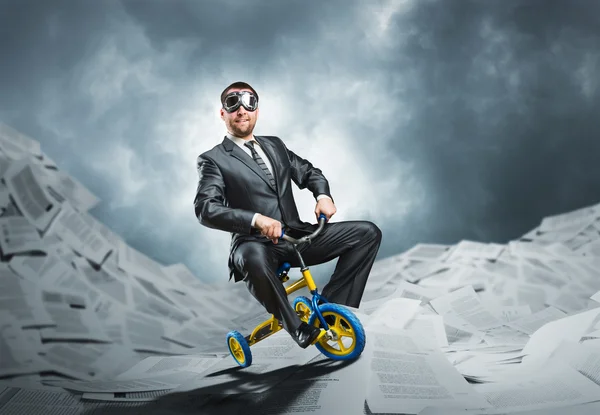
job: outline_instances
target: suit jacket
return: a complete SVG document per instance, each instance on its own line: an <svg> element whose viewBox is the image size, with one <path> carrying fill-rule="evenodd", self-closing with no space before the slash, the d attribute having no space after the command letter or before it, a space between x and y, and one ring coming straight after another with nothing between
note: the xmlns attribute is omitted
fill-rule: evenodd
<svg viewBox="0 0 600 415"><path fill-rule="evenodd" d="M237 247L245 241L256 240L268 243L273 243L251 227L252 218L257 212L282 222L288 235L298 237L313 232L317 226L300 220L292 191L292 181L301 189L308 188L316 198L320 194L331 196L328 182L320 170L287 148L280 138L273 136L254 136L269 159L274 171L272 173L276 182L276 188L272 187L265 173L255 161L232 141L225 137L222 143L198 156L197 163L199 179L194 203L196 216L201 224L210 228L230 232L232 237L230 248L229 263L230 279L235 276L235 283L245 278L233 267L233 255Z"/></svg>

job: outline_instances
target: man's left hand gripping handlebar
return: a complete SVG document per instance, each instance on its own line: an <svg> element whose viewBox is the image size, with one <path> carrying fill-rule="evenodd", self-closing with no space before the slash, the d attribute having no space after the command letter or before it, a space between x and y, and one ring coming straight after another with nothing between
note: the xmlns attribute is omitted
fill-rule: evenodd
<svg viewBox="0 0 600 415"><path fill-rule="evenodd" d="M330 198L324 197L317 202L314 213L318 222L320 214L324 214L328 222L332 216L337 212L337 210L333 202Z"/></svg>

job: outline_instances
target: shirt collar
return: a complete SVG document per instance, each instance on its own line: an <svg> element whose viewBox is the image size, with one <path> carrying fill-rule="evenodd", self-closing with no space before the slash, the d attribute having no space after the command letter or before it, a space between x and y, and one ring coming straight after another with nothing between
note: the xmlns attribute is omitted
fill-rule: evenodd
<svg viewBox="0 0 600 415"><path fill-rule="evenodd" d="M231 134L232 133L227 132L226 137L233 141L233 142L239 146L242 146L247 142L253 141L256 142L255 136L253 135L251 140L245 140L242 138L236 137Z"/></svg>

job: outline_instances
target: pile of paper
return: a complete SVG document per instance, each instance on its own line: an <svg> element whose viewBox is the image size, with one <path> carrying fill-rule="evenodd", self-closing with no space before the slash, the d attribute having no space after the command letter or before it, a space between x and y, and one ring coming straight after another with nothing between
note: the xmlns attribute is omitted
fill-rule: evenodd
<svg viewBox="0 0 600 415"><path fill-rule="evenodd" d="M38 142L0 123L0 292L0 384L46 390L50 380L108 380L147 357L154 355L185 355L205 349L214 353L228 353L224 336L231 329L246 330L245 320L250 316L266 319L268 315L250 295L243 284L204 284L182 264L161 265L129 246L117 235L87 212L99 203L99 199L77 181L61 171L41 150Z"/></svg>
<svg viewBox="0 0 600 415"><path fill-rule="evenodd" d="M598 256L592 252L599 233L600 205L545 219L537 229L505 246L464 241L452 246L421 244L402 254L377 263L370 278L371 287L361 307L372 316L369 334L373 348L366 404L371 412L445 414L453 407L457 413L535 413L597 413L600 407L600 279L597 274Z"/></svg>
<svg viewBox="0 0 600 415"><path fill-rule="evenodd" d="M246 335L269 316L241 283L206 284L199 281L183 264L161 265L126 244L121 238L87 213L100 200L73 178L64 173L42 152L38 142L0 123L0 413L46 414L51 406L58 413L75 413L334 414L396 413L449 414L459 413L600 414L600 249L600 204L543 219L537 228L505 245L462 241L454 245L419 244L406 252L375 262L360 308L354 310L367 331L367 347L360 358L351 362L328 360L313 347L301 350L283 330L251 347L254 363L248 368L240 369L229 355L224 335L233 328Z"/></svg>

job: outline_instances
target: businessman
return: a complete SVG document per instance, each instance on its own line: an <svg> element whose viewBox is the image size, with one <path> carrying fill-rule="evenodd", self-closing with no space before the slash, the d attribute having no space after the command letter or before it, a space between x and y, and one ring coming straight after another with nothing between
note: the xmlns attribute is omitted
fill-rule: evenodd
<svg viewBox="0 0 600 415"><path fill-rule="evenodd" d="M303 349L311 344L319 334L319 329L302 322L288 300L285 288L275 273L281 262L288 262L294 267L300 266L291 244L280 238L283 230L290 236L297 238L314 232L318 225L300 221L292 190L292 181L301 189L309 189L316 199L315 215L324 214L328 221L337 212L328 182L320 170L288 148L282 140L275 136L254 136L253 132L259 113L259 96L252 86L244 82L235 82L222 90L220 115L228 132L222 142L199 156L197 160L199 179L194 203L196 217L203 226L232 233L228 267L235 282L244 281L251 294L275 317ZM310 243L298 246L307 266L317 265L338 258L335 270L327 284L323 287L322 294L328 301L355 307L359 306L369 274L380 246L382 233L374 223L367 221L343 221L326 224L321 234Z"/></svg>

